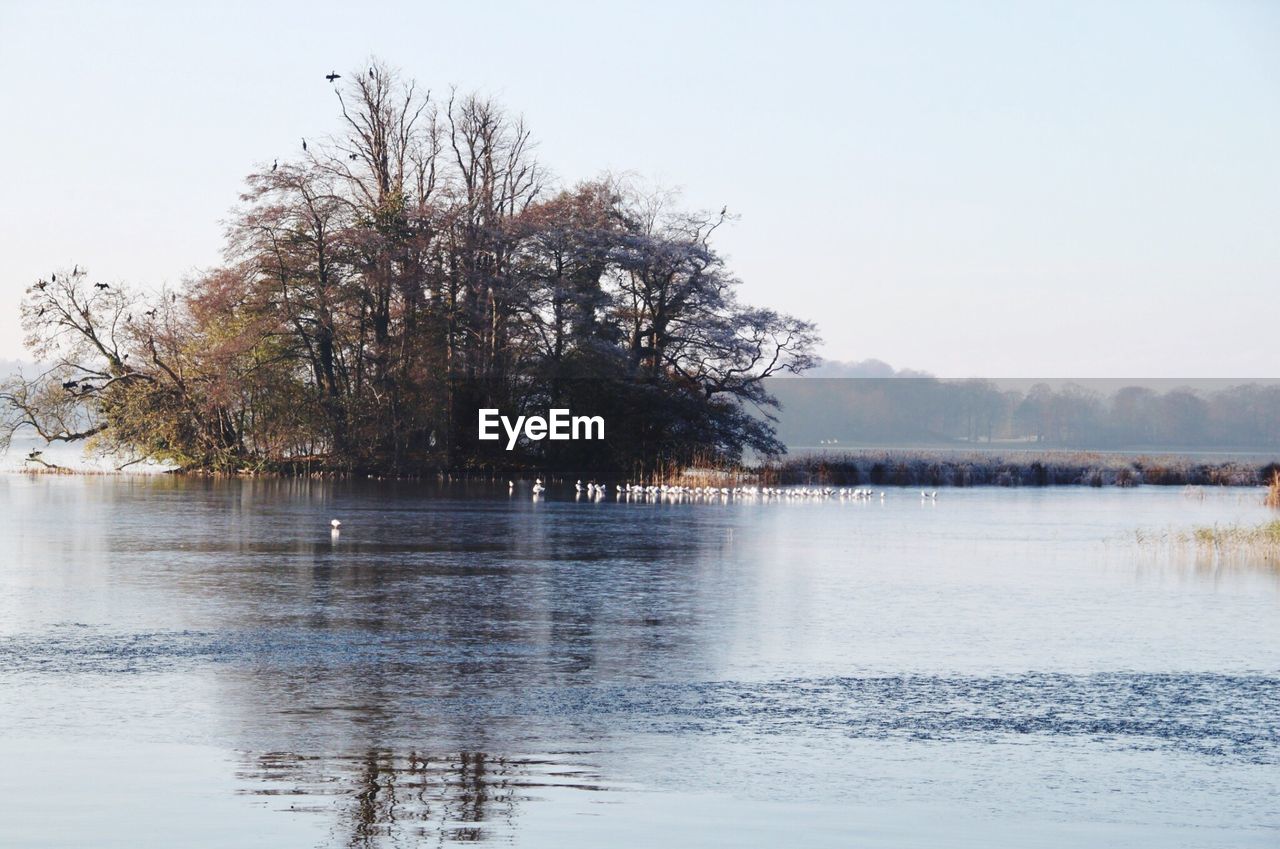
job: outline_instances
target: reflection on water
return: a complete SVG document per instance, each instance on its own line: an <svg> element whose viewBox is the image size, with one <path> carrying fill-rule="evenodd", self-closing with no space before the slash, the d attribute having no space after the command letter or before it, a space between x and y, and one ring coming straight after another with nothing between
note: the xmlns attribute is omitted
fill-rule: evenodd
<svg viewBox="0 0 1280 849"><path fill-rule="evenodd" d="M585 791L605 790L591 767L564 759L511 758L464 751L435 757L412 750L404 754L374 749L358 755L309 756L286 752L271 752L245 758L237 776L248 785L240 792L251 796L290 798L289 811L318 814L333 822L331 838L335 844L356 847L478 842L492 838L511 840L520 805L548 788L559 787Z"/></svg>
<svg viewBox="0 0 1280 849"><path fill-rule="evenodd" d="M924 825L940 811L982 811L970 828L974 845L1021 845L1022 828L1050 846L1100 842L1069 830L1087 822L1104 844L1120 833L1129 845L1264 843L1278 835L1271 801L1280 791L1280 623L1276 571L1241 562L1207 568L1172 551L1153 557L1134 533L1263 520L1256 493L1230 490L1191 500L1172 490L951 490L924 506L916 493L891 491L884 502L698 503L574 502L571 488L536 502L498 487L251 480L0 478L0 738L77 741L91 752L111 741L153 764L167 745L234 753L234 789L215 789L250 807L217 823L251 846L263 811L326 836L288 845L411 846L478 841L538 846L617 845L630 830L663 829L686 842L768 846L797 839L774 825L799 815L808 845L934 845L955 840ZM27 812L51 805L0 766L0 790ZM140 827L118 822L119 845L139 845ZM215 809L205 786L183 817ZM42 828L34 817L28 829L1 844L27 845ZM87 842L91 826L61 842Z"/></svg>

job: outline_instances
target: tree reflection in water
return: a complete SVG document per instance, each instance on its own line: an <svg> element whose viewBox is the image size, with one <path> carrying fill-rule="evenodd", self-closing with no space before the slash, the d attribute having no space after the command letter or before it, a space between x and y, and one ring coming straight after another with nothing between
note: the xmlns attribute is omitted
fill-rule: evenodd
<svg viewBox="0 0 1280 849"><path fill-rule="evenodd" d="M240 793L291 801L286 810L332 816L332 845L373 848L388 846L442 845L496 840L509 843L514 837L519 804L537 800L537 790L557 787L586 791L607 790L593 766L550 758L500 757L478 751L431 756L412 751L403 756L384 749L370 749L362 754L343 756L310 756L287 752L247 754L237 776L245 783Z"/></svg>

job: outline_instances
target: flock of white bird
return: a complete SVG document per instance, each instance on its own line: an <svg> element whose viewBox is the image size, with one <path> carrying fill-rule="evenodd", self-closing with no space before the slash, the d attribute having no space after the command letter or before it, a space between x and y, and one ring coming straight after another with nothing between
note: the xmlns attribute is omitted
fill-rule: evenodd
<svg viewBox="0 0 1280 849"><path fill-rule="evenodd" d="M753 498L787 500L825 500L829 499L869 501L877 497L882 501L886 499L886 492L868 488L854 487L789 486L785 487L757 486L688 486L682 485L625 483L613 485L613 493L618 499L647 498ZM591 481L584 483L579 479L575 484L575 496L602 499L609 494L608 486ZM535 498L547 490L542 480L537 478L531 490ZM929 491L921 490L920 500L936 500L938 494L936 490ZM508 481L509 493L514 493L516 486L515 481Z"/></svg>
<svg viewBox="0 0 1280 849"><path fill-rule="evenodd" d="M791 486L787 487L751 486L719 487L715 486L649 485L627 483L614 485L614 494L617 500L757 499L769 501L848 500L869 502L876 498L884 502L887 492L858 487ZM575 498L587 497L596 500L603 500L609 493L607 485L578 480L575 485ZM542 479L537 478L532 488L532 497L537 500L546 489ZM921 490L920 501L936 501L939 492ZM340 532L341 520L331 519L331 530L336 540ZM508 481L508 493L515 494L516 482Z"/></svg>

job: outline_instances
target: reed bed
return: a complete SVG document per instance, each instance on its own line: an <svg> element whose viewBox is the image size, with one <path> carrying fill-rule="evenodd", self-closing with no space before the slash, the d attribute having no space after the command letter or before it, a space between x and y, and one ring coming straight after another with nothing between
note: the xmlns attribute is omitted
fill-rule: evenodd
<svg viewBox="0 0 1280 849"><path fill-rule="evenodd" d="M1142 548L1158 553L1176 555L1192 555L1198 564L1214 566L1223 565L1238 565L1280 567L1280 520L1275 520L1258 526L1218 525L1196 528L1189 531L1154 533L1138 531L1135 539Z"/></svg>
<svg viewBox="0 0 1280 849"><path fill-rule="evenodd" d="M761 468L758 475L763 483L780 485L801 484L955 487L986 486L1050 486L1067 485L1132 487L1141 485L1212 486L1260 486L1271 482L1273 497L1280 505L1280 463L1259 464L1236 460L1208 462L1178 456L1133 456L1080 452L1023 453L1004 455L988 452L945 452L868 450L795 456Z"/></svg>
<svg viewBox="0 0 1280 849"><path fill-rule="evenodd" d="M1272 475L1265 498L1266 505L1274 509L1280 509L1280 470L1273 470Z"/></svg>

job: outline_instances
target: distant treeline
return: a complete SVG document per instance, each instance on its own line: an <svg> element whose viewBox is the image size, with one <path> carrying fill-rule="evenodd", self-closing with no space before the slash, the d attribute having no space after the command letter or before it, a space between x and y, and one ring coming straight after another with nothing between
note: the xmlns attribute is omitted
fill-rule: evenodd
<svg viewBox="0 0 1280 849"><path fill-rule="evenodd" d="M764 378L809 367L816 338L812 324L737 300L738 282L710 242L729 212L693 213L675 209L669 195L640 193L612 177L560 188L533 157L531 136L521 120L484 97L451 94L441 103L377 64L347 76L351 83L339 94L340 134L331 140L304 140L294 158L280 158L252 173L228 228L225 264L197 276L180 289L149 298L71 267L33 283L21 310L30 350L50 370L0 386L0 444L25 427L52 441L88 440L104 451L205 470L316 469L402 474L521 465L644 474L702 457L724 462L783 450L769 421L753 413L774 408ZM495 408L512 417L554 408L606 417L609 438L602 442L526 442L509 455L477 441L477 409Z"/></svg>
<svg viewBox="0 0 1280 849"><path fill-rule="evenodd" d="M1141 386L1119 386L1106 393L1069 383L1056 388L1044 382L1025 390L1002 389L993 381L914 378L812 378L771 380L768 388L783 404L778 433L788 446L981 444L1019 442L1045 447L1105 449L1193 449L1280 450L1280 385L1243 384L1208 391L1179 386L1163 391Z"/></svg>
<svg viewBox="0 0 1280 849"><path fill-rule="evenodd" d="M970 452L916 450L853 450L810 453L763 466L762 479L773 484L824 484L836 486L992 486L1027 487L1070 485L1131 487L1140 485L1259 486L1274 482L1280 470L1280 462L1252 463L1241 461L1206 462L1175 456L1131 457L1083 452L1018 452L1007 455L992 451Z"/></svg>

